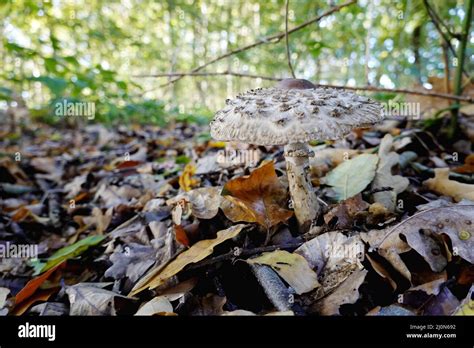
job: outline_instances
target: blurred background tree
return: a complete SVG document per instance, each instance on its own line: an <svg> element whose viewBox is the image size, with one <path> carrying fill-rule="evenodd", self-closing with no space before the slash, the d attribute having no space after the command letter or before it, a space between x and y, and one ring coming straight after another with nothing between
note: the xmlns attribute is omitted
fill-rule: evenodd
<svg viewBox="0 0 474 348"><path fill-rule="evenodd" d="M138 77L144 75L188 71L229 51L285 30L285 0L175 0L151 1L51 0L47 1L1 0L0 10L2 38L0 42L0 110L22 99L35 115L48 121L53 103L63 99L95 102L98 118L102 121L125 121L166 123L170 118L204 120L228 98L243 90L272 85L272 81L231 76L201 76L185 77L174 83L165 84L175 77ZM404 0L395 2L388 0L359 0L357 4L348 6L316 23L292 34L290 39L291 59L297 76L318 83L331 83L350 86L370 85L391 88L432 88L441 92L451 92L449 82L443 86L433 85L433 81L453 79L459 62L453 51L459 48L468 1L472 5L472 0ZM276 43L262 45L230 56L207 67L201 71L216 72L228 71L273 77L290 77L284 39ZM288 21L291 28L319 15L334 5L341 5L341 1L292 0L289 6ZM466 76L474 67L474 38L471 34L466 43L464 70ZM378 94L378 98L392 98L394 94ZM442 38L447 35L449 44Z"/></svg>

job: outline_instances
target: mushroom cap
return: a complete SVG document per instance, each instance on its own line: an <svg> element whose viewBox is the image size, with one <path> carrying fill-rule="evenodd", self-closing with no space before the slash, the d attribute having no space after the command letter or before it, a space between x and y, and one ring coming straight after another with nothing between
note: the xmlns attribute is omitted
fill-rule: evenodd
<svg viewBox="0 0 474 348"><path fill-rule="evenodd" d="M383 120L382 105L366 97L343 90L328 88L317 88L299 80L288 81L284 80L274 88L262 88L251 90L239 95L234 99L227 99L225 108L217 112L210 124L211 136L217 140L226 141L236 141L259 145L283 145L295 143L305 143L312 140L334 140L342 138L355 128L367 126Z"/></svg>

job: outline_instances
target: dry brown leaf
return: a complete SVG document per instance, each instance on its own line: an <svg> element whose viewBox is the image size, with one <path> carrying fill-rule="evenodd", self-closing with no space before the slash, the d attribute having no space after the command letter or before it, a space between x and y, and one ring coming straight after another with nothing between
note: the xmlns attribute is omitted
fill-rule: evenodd
<svg viewBox="0 0 474 348"><path fill-rule="evenodd" d="M13 160L9 157L2 157L4 158L0 158L0 167L1 167L5 168L14 179L16 184L24 185L28 185L28 181L29 181L27 176L24 172L19 166L19 162L17 162Z"/></svg>
<svg viewBox="0 0 474 348"><path fill-rule="evenodd" d="M240 224L218 232L216 239L203 240L199 241L191 247L180 254L172 261L163 267L159 267L154 269L137 283L132 290L129 296L132 296L146 289L154 289L165 283L170 278L178 273L189 264L200 261L212 254L214 247L221 243L238 235L240 232L246 225Z"/></svg>
<svg viewBox="0 0 474 348"><path fill-rule="evenodd" d="M109 210L108 208L104 214L101 209L97 207L94 207L92 213L95 219L96 231L99 235L105 234L104 233L108 227L112 219L113 210L112 206Z"/></svg>
<svg viewBox="0 0 474 348"><path fill-rule="evenodd" d="M366 256L371 265L376 272L378 274L383 278L387 280L393 289L395 290L397 289L397 285L395 281L392 278L390 274L385 268L382 264L377 261L368 254L366 254Z"/></svg>
<svg viewBox="0 0 474 348"><path fill-rule="evenodd" d="M127 298L114 292L104 289L103 287L111 283L80 283L66 287L66 294L68 295L70 304L71 305L69 314L72 316L78 315L83 316L92 316L115 315L114 299L117 298L127 299Z"/></svg>
<svg viewBox="0 0 474 348"><path fill-rule="evenodd" d="M147 302L142 306L140 308L135 314L135 316L144 316L161 315L165 315L173 312L173 307L169 300L164 296L158 296Z"/></svg>
<svg viewBox="0 0 474 348"><path fill-rule="evenodd" d="M469 315L470 316L474 316L474 285L472 285L466 297L461 303L455 311L453 315L460 316L465 316Z"/></svg>
<svg viewBox="0 0 474 348"><path fill-rule="evenodd" d="M333 219L337 218L337 221L332 226L336 229L343 229L352 227L354 219L359 212L366 210L369 206L369 204L363 200L361 194L357 194L356 196L350 198L343 201L339 204L335 205L329 212L324 215L324 220L326 224L330 224L333 220Z"/></svg>
<svg viewBox="0 0 474 348"><path fill-rule="evenodd" d="M449 168L436 168L435 171L435 177L427 180L423 182L429 189L440 194L450 196L457 202L463 200L461 199L466 199L474 201L474 185L462 183L449 179Z"/></svg>
<svg viewBox="0 0 474 348"><path fill-rule="evenodd" d="M411 280L411 274L399 255L413 249L424 258L434 272L441 272L447 266L447 260L442 251L444 247L439 235L447 235L451 241L454 253L472 264L474 260L474 232L473 227L474 205L457 205L426 210L412 216L393 227L385 230L374 230L362 235L362 239L370 244L373 249L377 249L378 253L392 264L402 275ZM401 239L400 234L406 238L406 243Z"/></svg>
<svg viewBox="0 0 474 348"><path fill-rule="evenodd" d="M393 138L390 134L386 134L380 144L378 153L379 159L374 179L371 186L373 190L391 186L392 190L388 191L377 192L373 194L374 201L380 203L391 212L395 211L397 194L402 192L409 186L409 180L399 175L392 175L392 168L399 163L399 155L391 150L393 142Z"/></svg>
<svg viewBox="0 0 474 348"><path fill-rule="evenodd" d="M469 174L474 174L474 154L470 154L470 155L466 157L464 165L457 167L452 170L458 173Z"/></svg>
<svg viewBox="0 0 474 348"><path fill-rule="evenodd" d="M411 281L411 274L407 267L400 257L400 254L407 252L411 250L410 246L401 239L398 233L391 233L391 229L378 230L374 230L361 234L361 239L370 245L371 249L377 250L380 256L384 257L396 270L406 278Z"/></svg>
<svg viewBox="0 0 474 348"><path fill-rule="evenodd" d="M280 182L275 171L273 162L269 162L253 171L250 176L240 177L229 181L225 186L222 194L226 196L227 200L224 200L221 207L227 218L234 222L242 221L249 222L256 222L267 229L279 223L287 221L293 214L292 211L285 209L287 197L287 191Z"/></svg>
<svg viewBox="0 0 474 348"><path fill-rule="evenodd" d="M211 219L217 214L223 198L221 195L222 187L218 186L216 187L206 187L194 189L190 191L168 200L166 205L171 205L183 202L190 205L191 213L196 217L200 219Z"/></svg>
<svg viewBox="0 0 474 348"><path fill-rule="evenodd" d="M318 236L307 242L294 251L304 257L308 262L311 268L317 272L322 287L318 291L320 292L315 296L318 298L328 293L345 281L354 270L361 268L361 262L364 256L364 246L358 235L351 237L347 237L341 232L332 231Z"/></svg>
<svg viewBox="0 0 474 348"><path fill-rule="evenodd" d="M454 254L459 256L472 264L474 263L474 228L473 230L474 205L459 205L448 207L436 208L424 211L414 215L394 227L391 233L404 235L408 244L420 254L428 263L433 271L440 272L445 268L447 261L441 251L440 242L437 235L441 234L446 235L450 238L452 245Z"/></svg>
<svg viewBox="0 0 474 348"><path fill-rule="evenodd" d="M365 279L368 272L367 270L357 270L349 276L335 291L314 304L311 308L311 310L320 314L321 315L340 315L339 309L342 304L354 304L359 298L359 293L358 289Z"/></svg>
<svg viewBox="0 0 474 348"><path fill-rule="evenodd" d="M331 168L337 166L345 160L347 160L351 158L360 152L357 150L342 148L329 148L321 149L313 148L315 155L309 158L311 176L321 177L325 175Z"/></svg>
<svg viewBox="0 0 474 348"><path fill-rule="evenodd" d="M310 291L319 286L316 273L310 268L308 263L305 258L300 255L281 250L276 250L276 251L264 253L260 256L246 261L253 264L264 264L270 266L294 289L297 294L302 294Z"/></svg>

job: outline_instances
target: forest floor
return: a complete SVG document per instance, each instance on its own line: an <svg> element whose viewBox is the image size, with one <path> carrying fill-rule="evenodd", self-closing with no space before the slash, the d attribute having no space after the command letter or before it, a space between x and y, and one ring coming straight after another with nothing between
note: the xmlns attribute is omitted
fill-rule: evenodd
<svg viewBox="0 0 474 348"><path fill-rule="evenodd" d="M1 130L0 187L0 239L2 243L0 267L0 314L7 315L261 315L269 314L298 315L430 315L473 314L474 246L474 158L472 154L473 128L464 126L453 141L445 138L443 121L419 124L402 121L388 121L371 129L358 129L341 141L311 144L316 155L310 161L311 177L323 211L311 229L302 235L298 230L289 195L282 148L216 142L211 139L207 128L188 124L174 124L166 128L121 126L109 129L97 124L75 129L30 123L13 134L4 125Z"/></svg>

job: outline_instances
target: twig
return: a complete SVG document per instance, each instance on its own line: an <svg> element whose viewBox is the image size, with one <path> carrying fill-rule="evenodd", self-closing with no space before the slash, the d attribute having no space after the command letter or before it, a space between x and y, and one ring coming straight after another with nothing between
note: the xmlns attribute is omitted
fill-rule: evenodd
<svg viewBox="0 0 474 348"><path fill-rule="evenodd" d="M286 0L285 19L285 39L287 55L288 64L291 74L293 78L297 78L296 77L291 61L291 57L289 45L288 25L289 4L289 0Z"/></svg>
<svg viewBox="0 0 474 348"><path fill-rule="evenodd" d="M275 41L275 42L279 42L286 34L286 32L281 32L274 35L268 36L263 38L256 41L251 44L235 49L213 59L191 70L192 73L198 72L208 66L228 57L242 52L255 47ZM342 9L343 8L356 3L357 0L350 0L338 6L333 7L319 16L318 16L307 21L300 25L288 30L288 35L300 30L314 23L319 21L323 18L328 16ZM163 85L159 86L161 88L176 82L182 78L182 76L180 76L175 79L171 80Z"/></svg>
<svg viewBox="0 0 474 348"><path fill-rule="evenodd" d="M220 255L213 257L187 267L186 270L191 270L204 267L215 263L236 258L245 257L251 256L256 254L278 250L287 249L295 249L302 245L305 242L298 242L298 243L275 245L254 248L252 249L240 249L240 252L237 253L233 251Z"/></svg>
<svg viewBox="0 0 474 348"><path fill-rule="evenodd" d="M470 184L474 183L474 175L472 174L462 174L454 172L450 172L449 175L449 179L454 180L465 183ZM410 165L412 168L418 172L423 172L434 176L435 173L433 168L428 167L419 163L413 162L411 162Z"/></svg>
<svg viewBox="0 0 474 348"><path fill-rule="evenodd" d="M473 0L465 0L465 17L462 26L462 37L460 40L457 55L458 64L455 76L454 87L454 95L461 95L463 90L462 83L462 78L467 42L469 41L470 31L469 29L471 24ZM458 120L459 102L455 102L455 107L452 111L452 116L450 126L450 130L449 136L452 140L458 127Z"/></svg>
<svg viewBox="0 0 474 348"><path fill-rule="evenodd" d="M220 72L182 72L162 73L154 74L134 75L131 77L140 78L146 78L169 77L179 77L181 78L187 76L195 76L199 77L214 76L232 76L257 79L259 78L263 80L279 81L283 78L265 76L235 72L231 71L224 71Z"/></svg>
<svg viewBox="0 0 474 348"><path fill-rule="evenodd" d="M450 41L450 39L444 32L441 28L442 22L441 20L429 3L428 0L423 0L425 6L428 14L430 17L436 29L446 44L447 46L454 56L456 56L456 52ZM462 35L453 36L448 29L448 31L452 37L455 37L459 39L457 40L462 40ZM470 75L463 69L463 72L465 76L469 79L470 79Z"/></svg>
<svg viewBox="0 0 474 348"><path fill-rule="evenodd" d="M426 1L425 6L430 9L433 17L435 17L434 20L436 20L438 23L439 24L446 29L447 33L453 38L460 40L462 36L462 34L458 33L454 33L439 16L431 5L427 2Z"/></svg>
<svg viewBox="0 0 474 348"><path fill-rule="evenodd" d="M474 98L467 96L459 96L450 94L442 93L431 92L419 90L401 89L393 89L380 87L370 86L362 86L354 87L350 86L330 85L316 84L316 86L350 90L362 90L378 92L398 93L405 94L409 94L425 96L432 97L462 101L470 103L474 103Z"/></svg>

